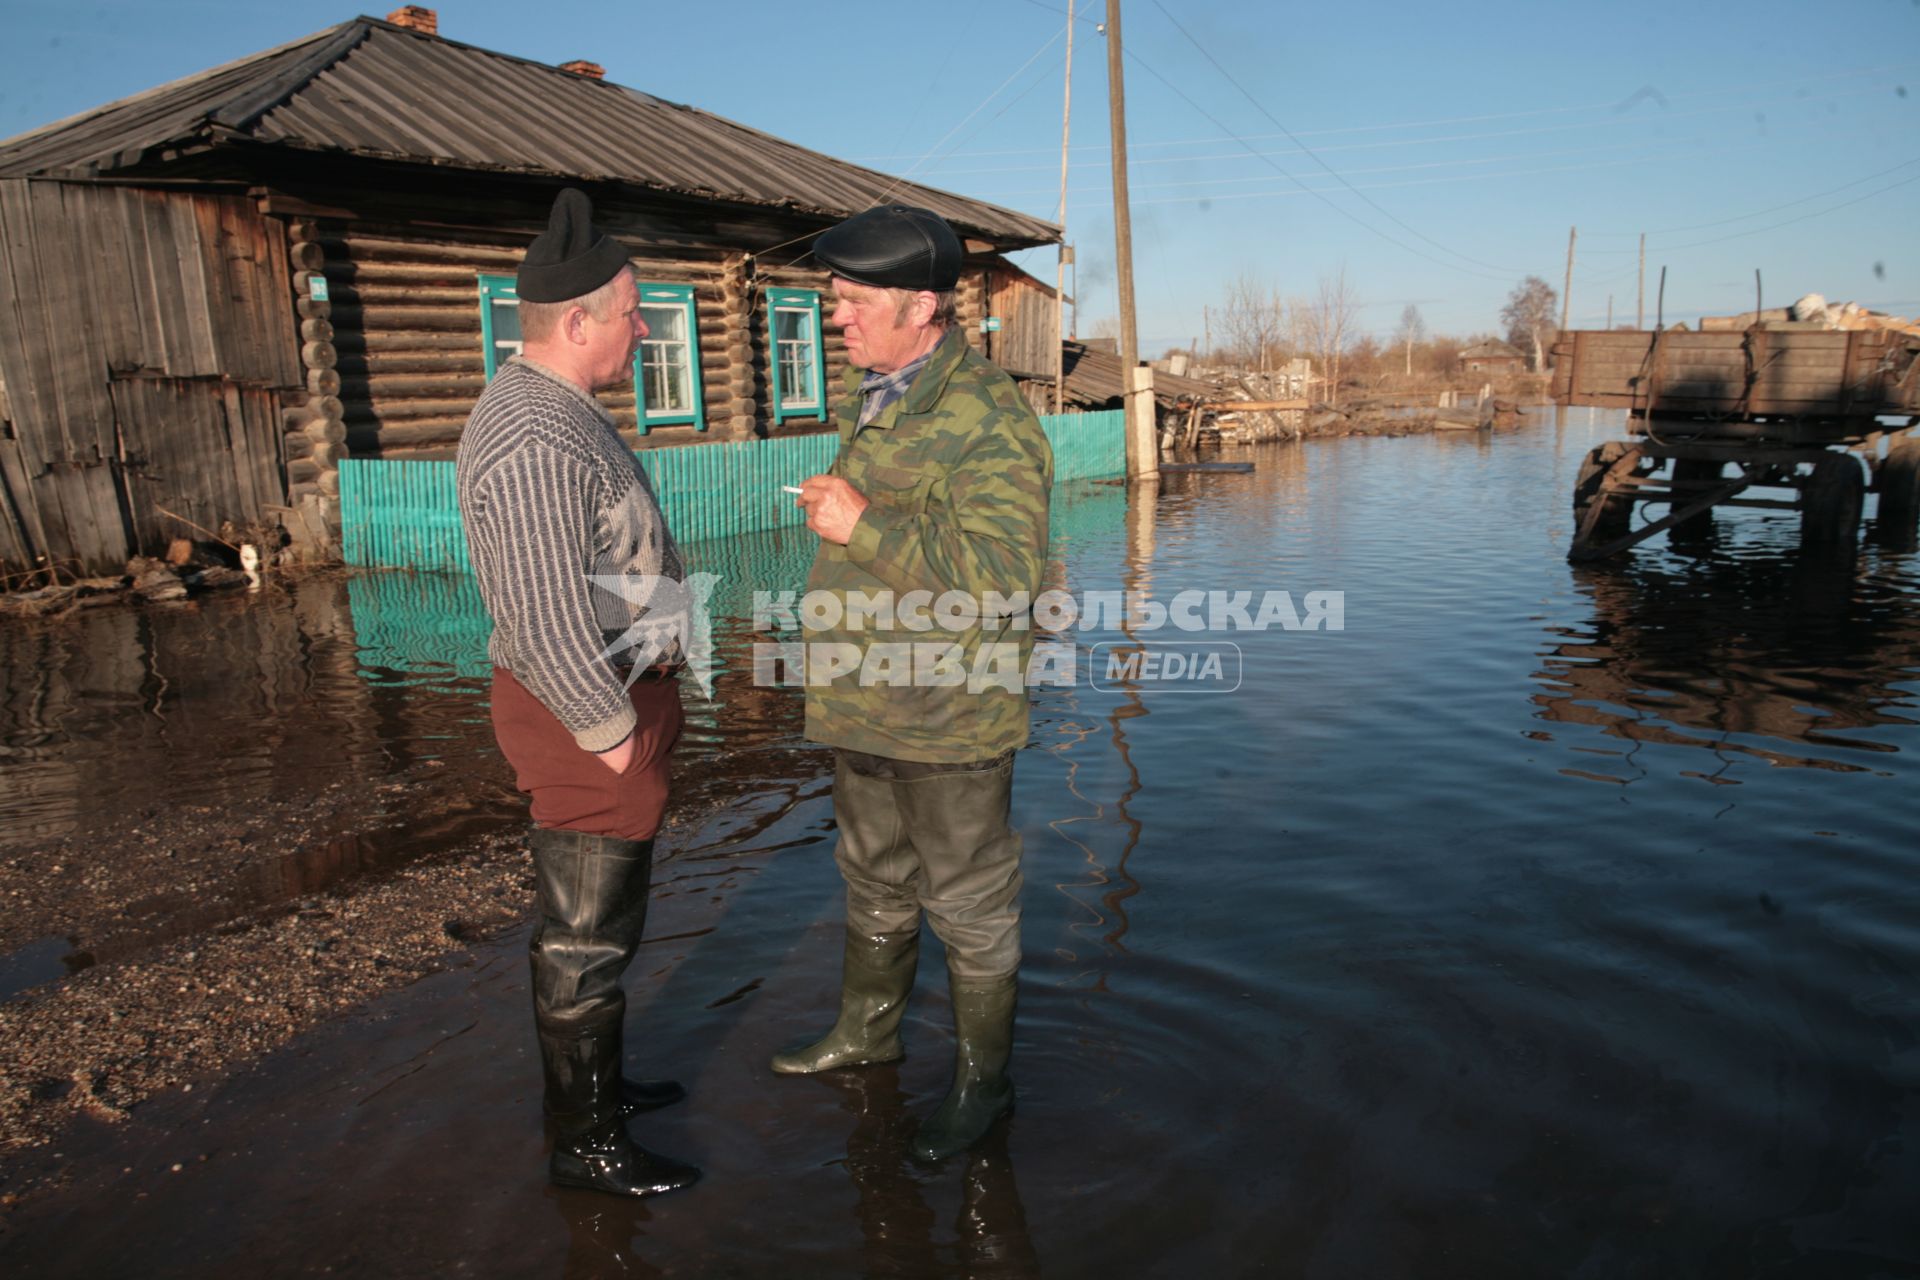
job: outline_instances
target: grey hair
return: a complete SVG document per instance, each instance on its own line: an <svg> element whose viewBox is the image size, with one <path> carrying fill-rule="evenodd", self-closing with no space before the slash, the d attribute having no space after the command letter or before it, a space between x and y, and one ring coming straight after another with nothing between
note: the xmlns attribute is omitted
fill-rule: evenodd
<svg viewBox="0 0 1920 1280"><path fill-rule="evenodd" d="M911 308L913 300L919 292L932 292L935 299L934 309L928 327L949 328L957 324L957 290L937 291L890 289L895 298L896 323L904 323Z"/></svg>
<svg viewBox="0 0 1920 1280"><path fill-rule="evenodd" d="M573 307L583 307L597 322L606 323L613 318L616 306L616 288L622 273L617 273L591 292L576 298L557 302L532 302L521 299L518 309L522 341L545 342L553 335L566 312Z"/></svg>

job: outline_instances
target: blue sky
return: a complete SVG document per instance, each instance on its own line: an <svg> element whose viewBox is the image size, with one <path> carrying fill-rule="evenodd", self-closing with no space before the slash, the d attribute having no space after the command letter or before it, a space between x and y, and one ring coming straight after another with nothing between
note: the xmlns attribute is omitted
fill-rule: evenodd
<svg viewBox="0 0 1920 1280"><path fill-rule="evenodd" d="M1811 291L1913 316L1920 307L1920 0L1719 3L1279 5L1230 0L1126 0L1123 14L1139 329L1148 353L1201 338L1204 311L1242 271L1296 295L1343 269L1361 305L1361 329L1388 336L1412 302L1434 332L1494 331L1505 295L1529 272L1561 285L1569 226L1580 227L1572 310L1576 326L1634 319L1637 233L1648 232L1647 318L1664 264L1668 320L1747 308L1760 269L1769 306ZM713 111L828 153L1052 219L1058 204L1065 0L647 6L450 1L438 6L444 36L544 61L592 58L620 83ZM263 1L7 3L0 11L0 135L9 135L318 30L357 11ZM1082 3L1074 43L1073 148L1066 223L1079 257L1079 330L1090 333L1115 307L1102 0ZM1023 254L1023 266L1051 281L1052 251Z"/></svg>

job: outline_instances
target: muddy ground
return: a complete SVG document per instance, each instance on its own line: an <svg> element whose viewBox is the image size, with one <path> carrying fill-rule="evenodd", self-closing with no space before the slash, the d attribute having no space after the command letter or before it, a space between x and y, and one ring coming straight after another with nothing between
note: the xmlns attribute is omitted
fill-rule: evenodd
<svg viewBox="0 0 1920 1280"><path fill-rule="evenodd" d="M508 771L499 760L478 798L471 774L427 760L370 785L337 783L244 812L190 801L148 811L108 841L96 836L26 844L0 839L0 951L12 957L10 988L65 970L65 975L14 992L0 1009L0 1206L60 1181L60 1164L49 1158L79 1116L115 1124L162 1091L192 1091L270 1053L316 1025L469 957L471 948L530 918L534 888ZM685 777L661 838L663 848L723 800ZM114 938L105 954L73 949L68 939Z"/></svg>

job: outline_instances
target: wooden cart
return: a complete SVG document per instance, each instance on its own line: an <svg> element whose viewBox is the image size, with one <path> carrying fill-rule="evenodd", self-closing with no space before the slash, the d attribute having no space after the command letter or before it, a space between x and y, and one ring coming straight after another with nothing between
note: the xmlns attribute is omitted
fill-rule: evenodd
<svg viewBox="0 0 1920 1280"><path fill-rule="evenodd" d="M1837 331L1811 324L1773 323L1740 331L1568 331L1555 343L1552 394L1557 404L1628 409L1630 440L1605 443L1586 454L1574 483L1572 560L1593 560L1613 555L1666 530L1694 534L1710 526L1712 507L1737 506L1800 511L1804 546L1844 549L1858 536L1864 493L1870 488L1882 495L1876 534L1893 546L1914 546L1920 507L1920 440L1904 434L1920 417L1920 337L1896 331ZM1667 513L1637 526L1632 519L1635 503L1664 504ZM1895 434L1885 459L1878 457L1880 440ZM1788 496L1754 496L1753 490L1786 490ZM1888 426L1882 418L1908 416L1905 426Z"/></svg>

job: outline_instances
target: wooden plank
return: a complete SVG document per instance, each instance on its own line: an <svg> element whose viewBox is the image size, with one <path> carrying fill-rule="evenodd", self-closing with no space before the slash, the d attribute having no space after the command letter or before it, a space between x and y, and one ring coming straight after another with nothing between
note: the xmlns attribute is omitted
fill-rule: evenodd
<svg viewBox="0 0 1920 1280"><path fill-rule="evenodd" d="M169 371L177 374L214 376L222 372L214 328L216 309L213 273L218 245L206 243L201 233L200 208L207 198L180 194L169 200L166 207L180 259L178 275L185 306L186 330L192 363L190 367Z"/></svg>
<svg viewBox="0 0 1920 1280"><path fill-rule="evenodd" d="M90 208L88 223L96 265L91 272L95 315L101 324L101 341L110 374L142 367L145 357L138 301L128 283L137 279L124 216L124 192L117 188L98 188L88 191Z"/></svg>
<svg viewBox="0 0 1920 1280"><path fill-rule="evenodd" d="M0 378L6 382L22 454L31 475L38 475L46 458L61 451L61 441L52 362L45 336L47 332L41 293L39 260L33 249L27 180L0 179Z"/></svg>
<svg viewBox="0 0 1920 1280"><path fill-rule="evenodd" d="M85 188L69 191L65 183L35 183L30 186L35 246L43 265L41 284L48 327L44 334L54 364L55 392L59 405L67 458L90 465L116 456L113 407L107 391L108 363L99 335L93 280L98 261L93 254ZM119 523L117 499L110 484L103 492L113 499L94 514L102 523ZM89 482L81 487L97 499L103 495L100 487Z"/></svg>
<svg viewBox="0 0 1920 1280"><path fill-rule="evenodd" d="M113 572L122 566L130 553L114 468L106 460L56 470L63 496L62 501L69 515L69 537L76 556L90 572Z"/></svg>
<svg viewBox="0 0 1920 1280"><path fill-rule="evenodd" d="M257 206L249 205L250 216L255 217L265 254L259 285L266 330L271 335L274 381L281 386L297 386L303 379L303 371L298 357L299 343L295 307L299 304L291 292L287 226L284 222L257 214ZM309 301L307 305L331 309L328 303L314 304Z"/></svg>
<svg viewBox="0 0 1920 1280"><path fill-rule="evenodd" d="M237 389L236 399L240 409L240 423L245 448L237 453L246 468L238 476L240 494L245 505L242 515L249 520L260 518L268 506L285 503L284 436L278 429L280 404L272 391L253 388Z"/></svg>
<svg viewBox="0 0 1920 1280"><path fill-rule="evenodd" d="M302 381L289 280L285 265L283 227L260 216L251 201L233 197L222 197L209 201L213 232L218 238L227 298L225 315L217 320L216 335L223 349L222 372L233 379L290 387Z"/></svg>
<svg viewBox="0 0 1920 1280"><path fill-rule="evenodd" d="M164 339L165 327L164 310L154 266L149 253L145 216L146 199L143 193L127 188L115 188L117 235L124 244L128 262L124 303L139 334L133 360L142 369L160 371L166 369L167 355Z"/></svg>
<svg viewBox="0 0 1920 1280"><path fill-rule="evenodd" d="M0 565L4 565L7 572L17 572L34 567L44 547L45 539L34 491L17 440L0 437Z"/></svg>
<svg viewBox="0 0 1920 1280"><path fill-rule="evenodd" d="M183 376L196 372L189 326L186 297L181 281L182 265L168 206L170 192L138 191L139 207L150 287L155 303L155 343L161 358L154 367L171 376Z"/></svg>
<svg viewBox="0 0 1920 1280"><path fill-rule="evenodd" d="M132 548L139 551L165 546L161 539L166 536L158 517L153 476L169 471L172 460L166 439L151 431L145 404L156 385L163 385L163 379L119 380L111 386L126 452L121 478L125 496Z"/></svg>
<svg viewBox="0 0 1920 1280"><path fill-rule="evenodd" d="M261 313L254 303L252 277L257 266L246 230L231 216L232 200L222 197L201 197L194 202L198 236L205 250L211 330L216 354L216 369L227 378L264 380L270 376L266 369Z"/></svg>

